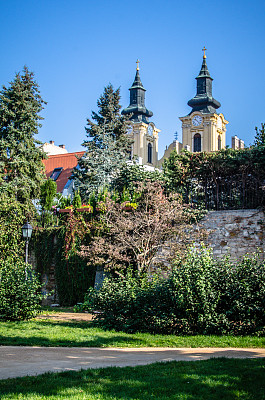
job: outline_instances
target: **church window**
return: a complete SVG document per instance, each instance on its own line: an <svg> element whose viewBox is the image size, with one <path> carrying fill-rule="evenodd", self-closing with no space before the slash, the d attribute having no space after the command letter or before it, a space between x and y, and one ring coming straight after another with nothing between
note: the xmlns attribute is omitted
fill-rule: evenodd
<svg viewBox="0 0 265 400"><path fill-rule="evenodd" d="M150 163L151 165L152 161L152 144L150 143L148 143L148 163Z"/></svg>
<svg viewBox="0 0 265 400"><path fill-rule="evenodd" d="M218 139L218 150L221 150L221 137L219 134Z"/></svg>
<svg viewBox="0 0 265 400"><path fill-rule="evenodd" d="M220 134L218 137L218 150L221 150L222 146L222 142Z"/></svg>
<svg viewBox="0 0 265 400"><path fill-rule="evenodd" d="M194 136L194 144L193 149L194 147L194 152L200 152L201 150L201 135L198 133L197 132Z"/></svg>

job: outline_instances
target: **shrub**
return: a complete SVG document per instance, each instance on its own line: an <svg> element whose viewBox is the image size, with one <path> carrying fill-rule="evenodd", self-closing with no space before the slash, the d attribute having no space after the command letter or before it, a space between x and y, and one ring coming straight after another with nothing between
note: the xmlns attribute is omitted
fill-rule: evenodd
<svg viewBox="0 0 265 400"><path fill-rule="evenodd" d="M31 266L19 260L14 261L9 259L4 262L1 266L0 273L0 319L7 320L26 320L36 316L40 307L41 296L40 291L40 284Z"/></svg>
<svg viewBox="0 0 265 400"><path fill-rule="evenodd" d="M226 276L223 274L222 293L220 300L220 309L223 309L228 322L227 331L236 334L245 334L257 331L264 331L265 321L265 262L261 263L258 255L246 256L239 262L235 265L230 264L226 271Z"/></svg>
<svg viewBox="0 0 265 400"><path fill-rule="evenodd" d="M234 266L228 259L218 262L212 258L211 251L202 247L198 249L189 249L185 258L176 260L174 267L167 279L158 274L154 275L150 281L147 275L140 278L129 272L126 277L106 278L99 290L89 290L80 309L89 311L96 310L101 311L95 318L95 322L106 329L114 329L129 332L143 331L152 333L181 334L217 334L226 333L239 334L264 333L265 319L265 264L260 262L257 257L246 257Z"/></svg>

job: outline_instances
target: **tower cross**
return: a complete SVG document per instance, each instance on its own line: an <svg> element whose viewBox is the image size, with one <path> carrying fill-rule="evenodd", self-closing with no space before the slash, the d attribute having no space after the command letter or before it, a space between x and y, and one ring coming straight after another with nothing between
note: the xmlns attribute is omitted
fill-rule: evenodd
<svg viewBox="0 0 265 400"><path fill-rule="evenodd" d="M139 71L139 64L140 62L138 58L136 62L137 66L136 70Z"/></svg>
<svg viewBox="0 0 265 400"><path fill-rule="evenodd" d="M205 59L206 58L205 51L207 50L204 45L204 48L202 50L204 53L203 58Z"/></svg>

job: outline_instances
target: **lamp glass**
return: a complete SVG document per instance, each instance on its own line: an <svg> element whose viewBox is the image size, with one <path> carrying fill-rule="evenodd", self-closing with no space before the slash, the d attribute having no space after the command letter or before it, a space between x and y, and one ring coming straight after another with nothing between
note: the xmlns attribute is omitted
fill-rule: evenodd
<svg viewBox="0 0 265 400"><path fill-rule="evenodd" d="M30 225L28 221L27 223L23 225L22 230L22 234L24 239L27 240L25 239L30 239L32 234L33 229L31 225Z"/></svg>

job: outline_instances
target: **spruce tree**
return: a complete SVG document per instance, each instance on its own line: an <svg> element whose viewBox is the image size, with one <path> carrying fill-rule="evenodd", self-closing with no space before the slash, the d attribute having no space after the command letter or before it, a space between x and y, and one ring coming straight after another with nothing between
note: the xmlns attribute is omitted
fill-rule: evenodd
<svg viewBox="0 0 265 400"><path fill-rule="evenodd" d="M22 203L28 203L30 199L38 198L40 191L40 185L45 177L43 172L44 168L42 161L44 154L42 150L36 146L42 143L34 139L41 125L39 120L43 119L39 114L43 108L44 101L42 99L39 92L38 85L34 80L34 74L25 67L21 73L17 73L14 79L8 87L3 86L0 95L0 192L13 193L18 201Z"/></svg>
<svg viewBox="0 0 265 400"><path fill-rule="evenodd" d="M261 123L261 129L258 129L258 127L255 127L256 134L255 137L254 145L257 146L264 146L265 144L265 123Z"/></svg>
<svg viewBox="0 0 265 400"><path fill-rule="evenodd" d="M114 90L111 84L105 88L103 93L97 102L98 109L98 113L92 111L92 120L87 118L87 128L86 126L87 139L82 144L86 149L84 156L80 159L77 167L74 171L74 178L75 188L79 189L82 199L87 200L92 192L98 192L108 187L113 179L117 177L122 166L126 161L131 148L132 142L126 134L128 127L127 119L120 114L121 107L120 103L120 89Z"/></svg>

